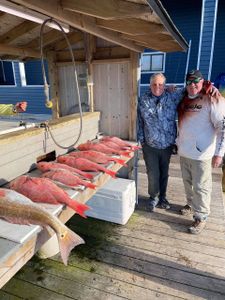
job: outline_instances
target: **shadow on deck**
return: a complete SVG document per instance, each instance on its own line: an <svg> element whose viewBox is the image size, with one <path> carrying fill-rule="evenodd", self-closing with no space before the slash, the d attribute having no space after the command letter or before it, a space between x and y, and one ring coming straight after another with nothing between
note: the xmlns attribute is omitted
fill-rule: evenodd
<svg viewBox="0 0 225 300"><path fill-rule="evenodd" d="M221 187L221 175L216 171L213 177L213 197L210 217L205 230L198 236L187 234L187 227L192 221L191 217L186 217L179 215L178 211L185 203L184 190L177 157L173 157L171 162L168 194L168 198L172 204L171 210L167 211L158 208L153 214L146 211L147 198L147 181L143 161L140 160L139 175L139 203L137 208L127 224L123 226L89 218L85 220L76 215L68 223L71 228L85 239L86 243L73 250L69 260L69 265L65 267L58 256L45 260L34 258L4 286L0 292L0 299L52 299L56 300L79 299L137 299L141 300L162 299L225 299L225 231L224 208Z"/></svg>

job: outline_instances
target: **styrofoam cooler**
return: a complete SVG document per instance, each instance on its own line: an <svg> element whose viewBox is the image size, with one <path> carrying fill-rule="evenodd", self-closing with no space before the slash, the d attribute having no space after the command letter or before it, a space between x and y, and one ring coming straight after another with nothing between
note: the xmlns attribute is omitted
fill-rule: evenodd
<svg viewBox="0 0 225 300"><path fill-rule="evenodd" d="M135 181L121 178L112 179L108 182L98 191L96 193L86 204L92 208L86 212L86 215L95 218L112 222L125 225L134 211L135 206L136 188Z"/></svg>

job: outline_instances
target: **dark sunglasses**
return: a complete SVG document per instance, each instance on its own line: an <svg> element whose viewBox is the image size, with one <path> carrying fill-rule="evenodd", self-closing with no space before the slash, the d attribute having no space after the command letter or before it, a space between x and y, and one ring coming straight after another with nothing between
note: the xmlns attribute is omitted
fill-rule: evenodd
<svg viewBox="0 0 225 300"><path fill-rule="evenodd" d="M191 85L193 83L197 84L198 83L199 83L202 78L198 78L191 80L187 80L186 83L186 85Z"/></svg>

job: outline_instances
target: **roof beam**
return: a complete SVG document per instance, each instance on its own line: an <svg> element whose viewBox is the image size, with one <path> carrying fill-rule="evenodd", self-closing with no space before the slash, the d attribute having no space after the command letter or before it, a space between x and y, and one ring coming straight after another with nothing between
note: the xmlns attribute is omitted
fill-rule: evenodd
<svg viewBox="0 0 225 300"><path fill-rule="evenodd" d="M23 35L32 30L38 26L40 26L39 24L26 20L17 26L7 32L1 36L0 37L0 43L9 43L13 41Z"/></svg>
<svg viewBox="0 0 225 300"><path fill-rule="evenodd" d="M83 33L81 32L72 32L68 34L67 33L67 38L68 38L71 44L72 45L77 43L83 40ZM62 50L68 48L68 46L67 42L64 37L64 39L63 40L56 43L54 47L55 50L57 51Z"/></svg>
<svg viewBox="0 0 225 300"><path fill-rule="evenodd" d="M27 57L40 58L40 55L39 51L36 51L28 48L22 47L16 47L3 44L0 44L0 52L1 56L3 54L17 56Z"/></svg>
<svg viewBox="0 0 225 300"><path fill-rule="evenodd" d="M94 18L89 17L80 15L73 12L63 10L61 6L54 0L42 1L44 0L13 0L15 2L31 9L36 10L40 12L58 20L66 23L73 27L77 28L81 30L92 34L108 41L115 43L132 50L136 52L142 52L144 49L144 47L138 45L131 41L127 41L120 37L118 33L103 29L97 26Z"/></svg>
<svg viewBox="0 0 225 300"><path fill-rule="evenodd" d="M63 38L63 34L59 31L53 29L48 32L43 34L43 47L44 47L51 44L51 43L55 43L56 41L61 39ZM37 38L33 40L32 41L25 45L25 47L30 48L36 49L40 47L40 38Z"/></svg>
<svg viewBox="0 0 225 300"><path fill-rule="evenodd" d="M96 24L100 27L109 29L132 35L142 35L156 33L161 33L164 31L164 27L160 24L152 23L142 20L138 19L131 18L133 19L128 19L124 20L120 19L121 20L108 20L98 19L96 20Z"/></svg>
<svg viewBox="0 0 225 300"><path fill-rule="evenodd" d="M125 1L121 0L75 0L77 1L69 0L62 0L61 3L63 9L79 13L108 20L111 19L125 18L138 17L148 13L152 13L152 11L148 5L139 4Z"/></svg>

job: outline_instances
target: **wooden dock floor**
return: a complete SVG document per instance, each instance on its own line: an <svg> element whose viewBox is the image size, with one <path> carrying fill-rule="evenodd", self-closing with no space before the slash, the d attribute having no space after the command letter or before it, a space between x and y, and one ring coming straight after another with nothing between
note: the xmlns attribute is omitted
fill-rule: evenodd
<svg viewBox="0 0 225 300"><path fill-rule="evenodd" d="M178 159L175 155L171 160L168 198L172 204L171 210L156 209L155 213L151 213L146 210L147 196L147 180L143 160L139 161L139 174L138 178L139 192L139 205L127 224L123 226L89 218L83 219L75 215L68 223L71 228L85 239L86 244L79 246L71 252L68 267L63 265L59 256L45 260L41 260L35 257L8 282L0 291L0 300L24 299L31 300L39 299L58 300L81 299L116 299L136 299L140 300L163 299L225 299L225 229L224 206L221 187L221 174L217 171L213 176L213 192L211 210L211 214L205 230L199 235L192 235L187 233L187 227L192 221L191 217L186 217L179 215L178 211L185 203L184 190L180 172Z"/></svg>

